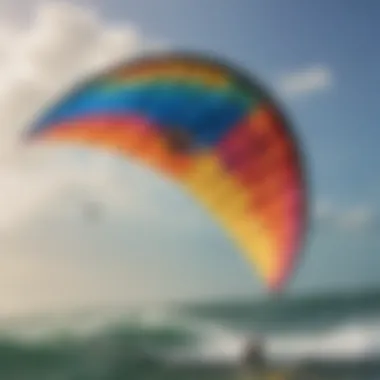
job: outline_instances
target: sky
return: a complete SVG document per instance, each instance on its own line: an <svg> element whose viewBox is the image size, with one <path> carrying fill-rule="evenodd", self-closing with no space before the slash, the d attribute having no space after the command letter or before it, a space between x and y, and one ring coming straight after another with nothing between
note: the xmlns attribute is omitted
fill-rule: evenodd
<svg viewBox="0 0 380 380"><path fill-rule="evenodd" d="M380 132L375 126L380 64L380 52L373 43L380 34L380 3L376 0L307 1L303 0L220 0L218 4L196 0L146 0L68 1L0 0L0 113L2 120L0 127L0 294L2 313L21 313L44 309L85 307L99 304L153 302L175 299L183 300L207 297L242 297L267 296L260 281L250 270L224 232L199 205L157 174L126 160L104 153L70 147L45 146L25 149L19 138L37 113L83 77L117 62L154 49L182 49L213 52L249 70L274 94L291 119L305 153L310 193L310 231L302 257L288 293L328 291L338 289L356 289L380 285L380 217L380 178L376 174L376 162L380 162L380 152L377 148ZM87 202L101 204L104 217L90 224L83 216L83 205Z"/></svg>

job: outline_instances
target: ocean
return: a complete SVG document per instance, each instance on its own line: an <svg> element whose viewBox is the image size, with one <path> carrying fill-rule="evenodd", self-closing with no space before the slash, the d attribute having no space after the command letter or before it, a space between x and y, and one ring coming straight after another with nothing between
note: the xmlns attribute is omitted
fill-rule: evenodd
<svg viewBox="0 0 380 380"><path fill-rule="evenodd" d="M361 293L320 295L250 301L235 300L149 308L130 311L120 308L110 308L22 317L2 318L0 322L0 380L131 380L148 379L235 380L255 378L243 372L240 363L244 347L249 337L260 335L265 341L265 350L271 369L266 378L275 379L346 379L359 380L380 379L380 290Z"/></svg>

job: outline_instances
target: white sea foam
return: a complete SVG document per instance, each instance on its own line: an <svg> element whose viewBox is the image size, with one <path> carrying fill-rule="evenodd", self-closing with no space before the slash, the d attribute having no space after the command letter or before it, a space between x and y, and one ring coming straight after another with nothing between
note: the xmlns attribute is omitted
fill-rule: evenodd
<svg viewBox="0 0 380 380"><path fill-rule="evenodd" d="M312 360L335 361L346 361L380 358L380 319L349 321L323 331L313 332L296 332L277 334L267 334L265 345L268 360L276 362L296 362ZM183 362L190 362L224 363L237 364L243 356L246 345L252 334L210 324L199 323L192 323L192 328L198 335L197 343L193 346L176 353L174 359Z"/></svg>

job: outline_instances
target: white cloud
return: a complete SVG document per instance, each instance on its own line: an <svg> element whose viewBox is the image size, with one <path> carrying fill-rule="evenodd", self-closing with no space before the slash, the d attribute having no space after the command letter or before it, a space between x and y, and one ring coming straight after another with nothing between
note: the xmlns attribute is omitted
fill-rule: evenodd
<svg viewBox="0 0 380 380"><path fill-rule="evenodd" d="M281 95L289 97L297 97L323 91L329 88L333 82L333 75L331 71L328 67L321 65L317 65L302 69L297 71L285 74L280 78L276 86Z"/></svg>
<svg viewBox="0 0 380 380"><path fill-rule="evenodd" d="M106 247L107 239L103 241L104 237L92 239L86 242L77 239L72 227L67 226L65 237L53 230L53 236L56 240L56 244L49 238L42 239L39 237L25 236L24 240L12 241L2 245L2 249L13 249L13 254L0 256L0 264L3 270L0 280L0 292L2 303L0 315L45 309L64 309L76 307L86 307L98 304L137 303L161 295L157 292L169 291L160 277L162 270L143 264L142 260L138 260L138 255L142 256L140 252L132 252L124 257L120 256L122 250L120 237L116 238L118 244L112 248L120 255L107 257ZM78 249L91 250L92 256L78 253ZM90 239L92 235L84 232L85 238ZM102 248L97 247L100 243Z"/></svg>
<svg viewBox="0 0 380 380"><path fill-rule="evenodd" d="M377 226L378 218L376 210L368 205L355 205L348 208L340 208L330 202L320 201L315 205L315 215L317 219L323 222L326 222L346 232L361 232L371 230Z"/></svg>
<svg viewBox="0 0 380 380"><path fill-rule="evenodd" d="M42 155L37 165L24 164L30 160L31 156L20 158L21 152L18 146L20 135L41 107L82 77L116 62L134 55L143 49L149 48L150 42L146 40L138 29L131 25L113 25L106 22L90 8L79 7L67 2L44 2L35 9L34 17L30 19L28 25L9 25L0 30L0 112L2 119L0 130L0 204L3 211L0 218L0 227L11 227L12 223L16 223L19 215L25 217L38 207L48 196L52 196L69 183L80 182L83 186L84 178L88 178L88 182L101 182L109 179L105 173L109 170L109 165L101 160L89 162L86 171L92 170L93 174L91 178L73 169L74 165L67 165L64 171L58 172L54 164L50 165L43 164L44 160L49 160L49 154Z"/></svg>
<svg viewBox="0 0 380 380"><path fill-rule="evenodd" d="M373 209L368 206L357 206L341 214L339 222L344 229L353 231L358 230L366 230L373 227L376 222L377 217Z"/></svg>
<svg viewBox="0 0 380 380"><path fill-rule="evenodd" d="M0 297L2 301L2 311L12 311L36 307L51 306L55 301L62 305L72 302L92 302L92 297L97 295L98 299L122 298L151 297L159 287L150 285L141 276L142 262L129 266L117 261L99 264L87 257L87 262L81 261L86 252L100 253L99 247L90 243L93 237L90 233L82 237L78 231L86 230L83 218L78 218L79 205L89 200L99 204L109 213L121 216L127 209L131 218L160 221L161 216L156 215L151 195L156 190L147 186L143 174L137 170L122 174L117 168L117 160L107 155L45 147L27 149L20 144L20 136L38 111L80 78L134 55L144 49L157 48L157 41L148 41L134 25L112 25L90 8L79 7L67 2L42 2L25 25L16 17L0 28L0 213L0 242L2 249L0 260L2 271L0 278ZM119 241L119 247L114 248L120 255L126 248ZM154 275L149 268L144 268L146 275L154 280ZM55 297L61 292L67 294L68 300ZM144 295L134 289L147 289ZM31 1L27 4L30 9L36 2ZM136 257L141 253L136 251Z"/></svg>

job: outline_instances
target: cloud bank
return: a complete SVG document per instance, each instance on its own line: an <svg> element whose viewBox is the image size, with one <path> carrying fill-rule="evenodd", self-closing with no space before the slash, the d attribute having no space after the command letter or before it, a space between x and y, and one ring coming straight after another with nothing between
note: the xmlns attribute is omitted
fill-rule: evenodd
<svg viewBox="0 0 380 380"><path fill-rule="evenodd" d="M137 28L129 25L116 26L108 23L100 18L92 9L82 8L66 3L45 3L38 7L28 25L21 27L9 26L0 31L0 113L2 117L0 132L0 200L6 203L3 208L11 210L0 217L0 227L11 227L16 215L21 214L21 209L30 210L50 193L58 192L66 182L83 180L79 173L75 173L75 165L71 165L58 171L55 165L46 164L49 153L45 149L45 157L39 149L39 159L35 157L32 163L31 152L18 149L20 135L37 112L81 78L114 63L132 56L144 49L149 48L150 43ZM109 160L96 159L87 162L88 168L93 174L87 178L92 184L97 176L100 182L104 182L110 168L106 164ZM13 203L17 210L12 209Z"/></svg>
<svg viewBox="0 0 380 380"><path fill-rule="evenodd" d="M147 258L139 252L147 247L137 246L130 248L123 238L125 232L118 223L106 233L103 227L87 226L81 210L88 200L95 204L99 203L106 214L121 217L127 209L130 218L141 228L143 220L165 225L158 214L151 194L160 194L159 186L151 188L143 174L131 168L127 171L118 168L117 159L106 154L43 147L25 150L20 144L20 136L38 111L71 86L80 78L135 55L145 49L157 48L157 43L146 38L140 30L132 25L112 25L91 9L62 2L44 2L35 9L27 24L16 22L6 24L0 31L0 112L2 119L0 130L0 236L2 250L0 265L5 273L0 278L0 296L2 300L2 312L24 311L33 308L63 307L72 303L80 304L98 301L152 299L167 288L161 272L156 273L144 265ZM114 259L102 259L110 249L109 242L113 242ZM126 248L131 251L132 259L126 262L121 255ZM169 217L167 232L171 228Z"/></svg>

